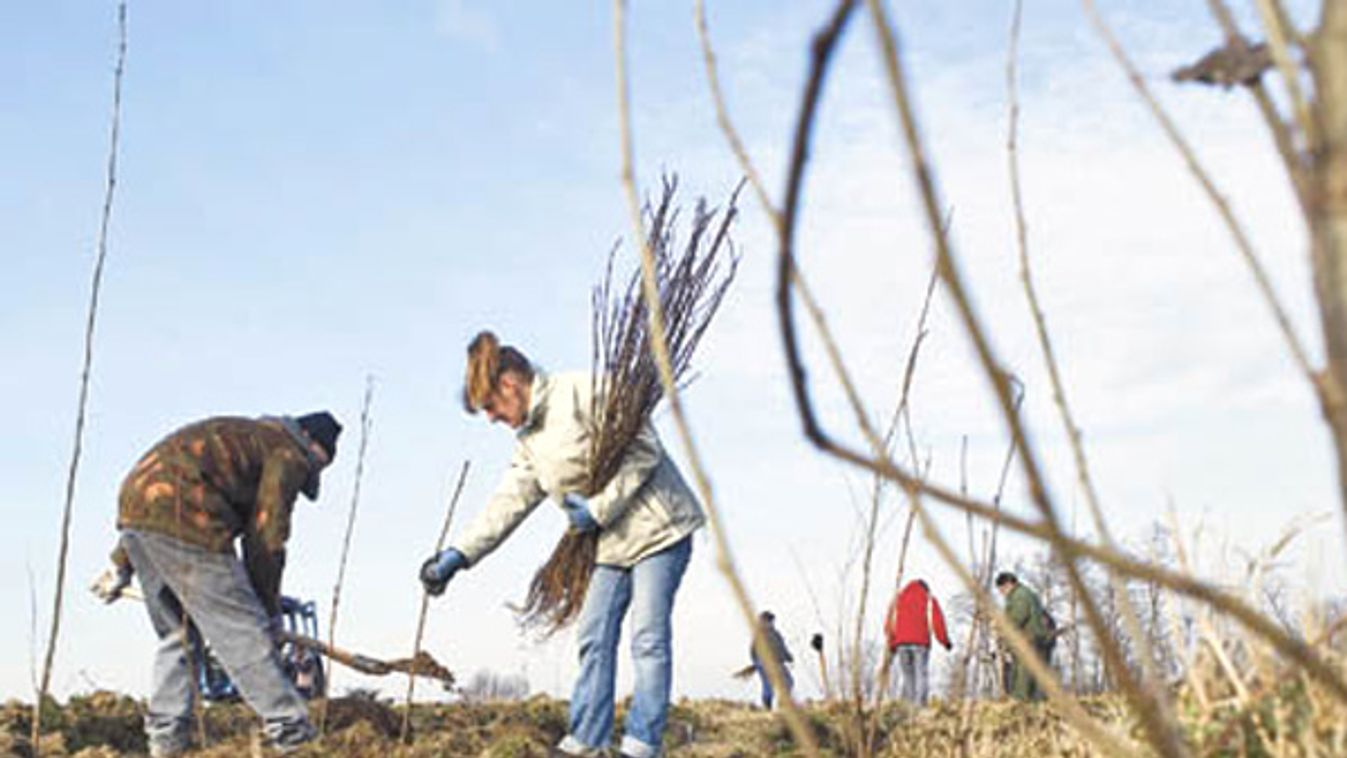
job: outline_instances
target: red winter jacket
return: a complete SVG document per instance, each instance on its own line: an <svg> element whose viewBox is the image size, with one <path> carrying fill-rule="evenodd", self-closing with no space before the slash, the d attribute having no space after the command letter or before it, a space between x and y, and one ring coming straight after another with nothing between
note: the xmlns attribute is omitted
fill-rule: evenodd
<svg viewBox="0 0 1347 758"><path fill-rule="evenodd" d="M899 644L915 644L929 647L932 631L938 641L948 649L951 645L947 633L942 611L938 602L930 593L922 580L915 580L908 583L895 598L889 611L885 626L888 646L891 651Z"/></svg>

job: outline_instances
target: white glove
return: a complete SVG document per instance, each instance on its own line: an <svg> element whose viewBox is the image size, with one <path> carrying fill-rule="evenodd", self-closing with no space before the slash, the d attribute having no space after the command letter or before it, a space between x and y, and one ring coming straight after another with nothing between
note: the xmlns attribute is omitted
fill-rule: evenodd
<svg viewBox="0 0 1347 758"><path fill-rule="evenodd" d="M106 569L100 574L90 588L106 605L114 602L124 596L135 596L134 590L129 591L134 571L129 565Z"/></svg>

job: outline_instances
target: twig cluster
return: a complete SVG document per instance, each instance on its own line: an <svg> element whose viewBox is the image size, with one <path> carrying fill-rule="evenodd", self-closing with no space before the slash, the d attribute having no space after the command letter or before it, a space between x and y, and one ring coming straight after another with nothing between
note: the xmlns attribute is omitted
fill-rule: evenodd
<svg viewBox="0 0 1347 758"><path fill-rule="evenodd" d="M652 345L649 300L642 289L641 270L633 271L619 287L614 278L620 244L611 249L603 278L592 293L591 422L593 426L587 458L586 496L600 491L620 468L628 449L665 395ZM694 352L733 281L739 261L729 234L737 213L738 188L732 193L724 211L712 209L702 197L694 209L686 241L680 246L676 232L679 212L674 203L678 184L676 176L665 176L658 204L647 204L643 213L644 244L654 252L657 306L665 318L667 343L676 385L688 381ZM523 625L550 634L566 626L580 611L595 561L598 533L567 529L547 561L534 575L519 615Z"/></svg>
<svg viewBox="0 0 1347 758"><path fill-rule="evenodd" d="M613 288L613 273L618 247L610 255L603 282L593 290L593 379L596 384L590 413L598 433L591 440L588 489L591 493L601 488L619 468L626 448L665 395L650 344L649 308L641 287L641 270L632 271L620 293ZM654 253L659 306L665 320L665 332L674 378L680 387L688 379L693 354L733 281L739 261L728 232L737 216L738 187L733 191L723 213L709 207L704 197L695 206L688 237L680 254L675 233L679 215L674 203L678 183L676 175L664 176L659 204L645 206L646 243Z"/></svg>

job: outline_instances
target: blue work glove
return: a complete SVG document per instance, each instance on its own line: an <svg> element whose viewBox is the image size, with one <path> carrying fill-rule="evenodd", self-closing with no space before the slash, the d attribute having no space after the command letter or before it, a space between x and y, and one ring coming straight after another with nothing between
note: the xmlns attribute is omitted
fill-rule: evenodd
<svg viewBox="0 0 1347 758"><path fill-rule="evenodd" d="M588 507L588 503L586 499L576 494L568 494L563 498L562 507L566 514L572 528L582 533L598 530L600 526L593 516Z"/></svg>
<svg viewBox="0 0 1347 758"><path fill-rule="evenodd" d="M466 557L459 551L453 548L449 548L426 560L422 565L420 571L420 580L426 592L434 597L442 594L453 575L468 565Z"/></svg>

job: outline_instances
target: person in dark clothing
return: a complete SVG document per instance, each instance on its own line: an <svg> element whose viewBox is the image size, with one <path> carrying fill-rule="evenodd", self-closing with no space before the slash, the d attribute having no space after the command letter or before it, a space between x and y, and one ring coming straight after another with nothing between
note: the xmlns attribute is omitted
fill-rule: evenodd
<svg viewBox="0 0 1347 758"><path fill-rule="evenodd" d="M1028 637L1044 664L1050 666L1053 637L1048 626L1052 625L1037 593L1019 582L1015 574L1003 571L996 577L995 585L1005 599L1005 609L1010 621ZM1012 652L1010 666L1006 676L1006 691L1014 698L1027 701L1037 701L1045 698L1040 682L1032 676L1025 665Z"/></svg>
<svg viewBox="0 0 1347 758"><path fill-rule="evenodd" d="M329 412L319 412L299 417L213 418L187 425L161 440L140 459L121 485L118 506L119 542L112 555L116 578L102 593L106 601L115 600L137 575L149 616L159 642L145 724L151 757L178 756L189 747L194 690L187 639L203 637L248 704L260 715L270 745L285 753L316 736L304 702L283 670L275 648L281 582L294 502L301 493L312 500L318 496L320 473L333 459L341 426ZM235 553L235 539L241 541L242 559Z"/></svg>
<svg viewBox="0 0 1347 758"><path fill-rule="evenodd" d="M788 693L793 689L793 678L787 664L792 663L793 658L784 640L774 625L775 615L770 611L763 610L759 615L758 632L765 641L772 656L779 662L786 689ZM750 654L753 666L758 673L761 683L761 701L764 709L771 710L774 704L775 692L763 661L759 657L756 646L750 645Z"/></svg>

